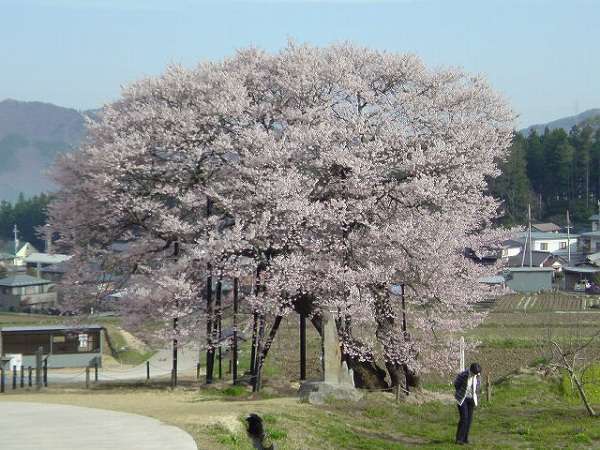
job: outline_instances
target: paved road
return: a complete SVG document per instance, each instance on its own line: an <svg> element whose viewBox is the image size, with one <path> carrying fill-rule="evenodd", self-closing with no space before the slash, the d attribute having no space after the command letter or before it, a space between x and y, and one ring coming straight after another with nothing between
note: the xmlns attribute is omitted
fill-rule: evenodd
<svg viewBox="0 0 600 450"><path fill-rule="evenodd" d="M99 381L121 381L146 380L146 363L140 365L123 369L115 368L103 368L99 369ZM171 372L172 356L172 349L168 348L159 351L150 358L150 373L151 379L169 377ZM191 345L180 349L178 353L178 374L195 374L199 355L197 347ZM85 382L85 370L82 369L77 372L69 371L64 372L54 369L48 369L48 381L50 384L77 383L81 383ZM93 371L90 374L93 380Z"/></svg>
<svg viewBox="0 0 600 450"><path fill-rule="evenodd" d="M155 419L143 416L105 410L63 405L0 401L0 449L5 450L79 450L85 449L94 450L197 450L197 446L191 436L179 428L165 424Z"/></svg>

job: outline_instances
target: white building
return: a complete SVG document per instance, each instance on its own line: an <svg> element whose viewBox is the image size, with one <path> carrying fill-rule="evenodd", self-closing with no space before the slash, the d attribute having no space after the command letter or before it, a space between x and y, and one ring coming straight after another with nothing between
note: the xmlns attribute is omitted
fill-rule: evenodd
<svg viewBox="0 0 600 450"><path fill-rule="evenodd" d="M573 234L550 232L531 232L532 248L535 251L549 252L558 255L567 255L569 247L572 254L577 253L578 247L579 235ZM518 234L517 239L520 242L525 243L528 238L528 232ZM529 243L527 243L527 247L529 247Z"/></svg>

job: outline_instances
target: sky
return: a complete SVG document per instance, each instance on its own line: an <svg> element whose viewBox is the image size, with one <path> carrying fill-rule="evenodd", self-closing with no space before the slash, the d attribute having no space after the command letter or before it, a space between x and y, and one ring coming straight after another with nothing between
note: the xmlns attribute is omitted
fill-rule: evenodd
<svg viewBox="0 0 600 450"><path fill-rule="evenodd" d="M494 87L506 97L517 114L519 127L540 123L600 107L600 0L308 0L302 1L280 0L0 0L0 98L48 102L81 110L97 108L118 98L122 87L137 79L160 74L170 62L192 67L203 60L216 60L232 54L236 49L251 46L275 52L290 40L319 46L344 41L391 52L416 54L432 67L457 66L471 72L485 75Z"/></svg>

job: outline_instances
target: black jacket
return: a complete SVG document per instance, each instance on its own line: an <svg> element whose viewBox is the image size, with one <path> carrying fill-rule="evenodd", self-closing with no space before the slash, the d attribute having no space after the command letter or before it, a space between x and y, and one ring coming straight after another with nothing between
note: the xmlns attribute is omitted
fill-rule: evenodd
<svg viewBox="0 0 600 450"><path fill-rule="evenodd" d="M468 380L470 373L468 369L459 373L456 378L454 382L455 392L455 398L459 405L462 404L466 396L467 387L468 383ZM476 387L475 391L477 396L479 398L481 390L480 375L475 375L476 383Z"/></svg>

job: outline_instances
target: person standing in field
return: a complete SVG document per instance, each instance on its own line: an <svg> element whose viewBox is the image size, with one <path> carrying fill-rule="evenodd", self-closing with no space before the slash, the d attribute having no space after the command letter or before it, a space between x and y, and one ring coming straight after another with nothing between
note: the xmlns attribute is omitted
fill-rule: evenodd
<svg viewBox="0 0 600 450"><path fill-rule="evenodd" d="M474 410L478 403L478 395L480 391L480 383L479 379L481 371L481 366L477 363L472 363L469 369L463 371L458 374L454 382L455 392L455 398L458 405L459 419L456 436L456 444L463 445L469 443L468 437L473 417Z"/></svg>

